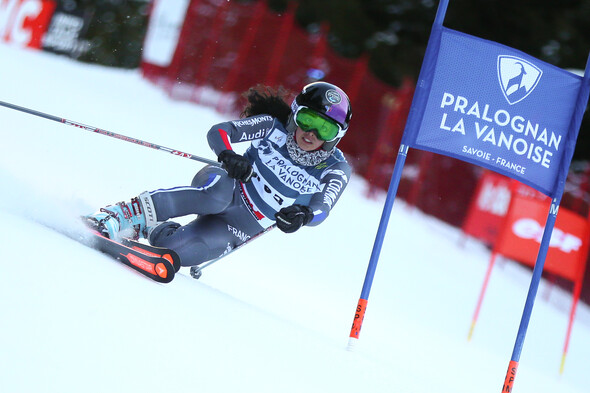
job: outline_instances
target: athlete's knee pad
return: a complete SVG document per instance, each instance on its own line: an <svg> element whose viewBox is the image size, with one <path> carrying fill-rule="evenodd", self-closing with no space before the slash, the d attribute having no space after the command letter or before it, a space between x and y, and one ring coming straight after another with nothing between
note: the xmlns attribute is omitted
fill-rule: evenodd
<svg viewBox="0 0 590 393"><path fill-rule="evenodd" d="M191 186L204 191L213 190L216 192L225 192L229 193L233 190L235 181L227 175L227 172L220 167L216 166L206 166L195 175L191 183Z"/></svg>
<svg viewBox="0 0 590 393"><path fill-rule="evenodd" d="M201 198L200 205L200 209L210 214L219 213L223 211L229 206L233 199L234 189L236 181L228 176L222 168L214 166L207 166L197 173L194 177L191 186L200 192L200 194L207 197Z"/></svg>

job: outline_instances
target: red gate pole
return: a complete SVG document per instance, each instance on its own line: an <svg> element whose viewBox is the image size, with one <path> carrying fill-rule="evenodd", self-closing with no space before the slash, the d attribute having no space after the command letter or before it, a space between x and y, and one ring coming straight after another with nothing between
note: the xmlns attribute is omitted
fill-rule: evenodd
<svg viewBox="0 0 590 393"><path fill-rule="evenodd" d="M500 253L500 244L502 244L504 240L505 234L509 229L509 223L508 218L514 202L516 193L516 189L519 183L512 181L510 188L511 196L509 204L506 210L506 214L504 218L497 237L496 238L491 251L491 256L482 287L474 313L468 335L468 340L471 340L473 333L479 314L487 288L492 271L497 257ZM517 363L514 369L514 373L516 373Z"/></svg>
<svg viewBox="0 0 590 393"><path fill-rule="evenodd" d="M572 306L570 312L566 336L560 367L560 374L563 374L567 354L569 346L570 338L578 302L581 295L581 292L584 279L586 266L590 249L590 241L588 240L590 237L590 213L588 213L587 228L585 239L584 251L580 255L578 274L574 285Z"/></svg>
<svg viewBox="0 0 590 393"><path fill-rule="evenodd" d="M477 322L480 311L487 288L491 274L497 258L499 254L495 251L493 251L491 256L485 276L477 303L472 320L467 339L470 341L472 337L475 326Z"/></svg>

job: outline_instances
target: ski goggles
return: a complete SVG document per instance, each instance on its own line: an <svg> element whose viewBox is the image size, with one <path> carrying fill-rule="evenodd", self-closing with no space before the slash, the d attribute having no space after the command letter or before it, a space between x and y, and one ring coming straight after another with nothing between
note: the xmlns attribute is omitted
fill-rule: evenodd
<svg viewBox="0 0 590 393"><path fill-rule="evenodd" d="M296 125L304 131L309 132L314 131L318 139L325 141L332 141L343 131L341 126L336 122L321 115L317 112L304 106L300 106L297 110L294 117Z"/></svg>

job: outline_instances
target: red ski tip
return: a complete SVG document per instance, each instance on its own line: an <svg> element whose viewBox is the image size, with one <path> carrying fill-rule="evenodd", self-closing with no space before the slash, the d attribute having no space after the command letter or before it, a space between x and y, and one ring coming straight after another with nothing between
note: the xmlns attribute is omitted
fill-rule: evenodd
<svg viewBox="0 0 590 393"><path fill-rule="evenodd" d="M163 263L160 263L156 264L155 268L157 275L163 278L166 278L168 273L168 271L164 264Z"/></svg>

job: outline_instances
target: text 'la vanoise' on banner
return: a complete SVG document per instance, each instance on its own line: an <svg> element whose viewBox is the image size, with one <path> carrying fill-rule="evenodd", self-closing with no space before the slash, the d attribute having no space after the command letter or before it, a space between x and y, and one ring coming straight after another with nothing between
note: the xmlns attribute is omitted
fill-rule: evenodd
<svg viewBox="0 0 590 393"><path fill-rule="evenodd" d="M434 73L423 117L418 131L410 144L414 147L450 156L482 166L519 180L548 195L552 195L562 159L572 116L582 81L581 77L539 60L515 49L443 27L437 58L429 60L435 62Z"/></svg>

